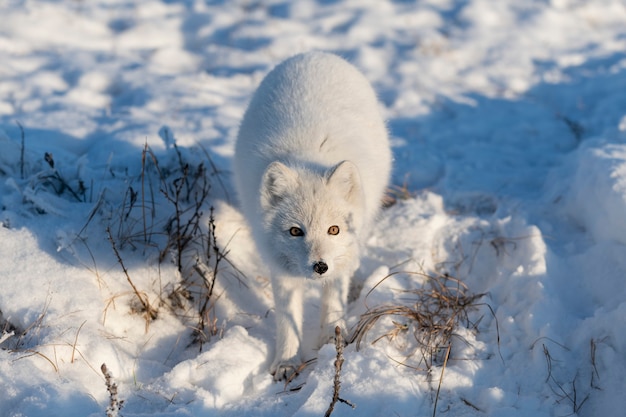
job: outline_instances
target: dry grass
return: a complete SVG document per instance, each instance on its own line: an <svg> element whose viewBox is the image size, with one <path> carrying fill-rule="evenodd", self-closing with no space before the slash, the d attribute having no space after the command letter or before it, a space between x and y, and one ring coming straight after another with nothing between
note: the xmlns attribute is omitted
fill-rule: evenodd
<svg viewBox="0 0 626 417"><path fill-rule="evenodd" d="M384 278L369 292L368 296L384 281L394 275L401 274L418 275L426 281L421 288L403 291L408 302L387 305L371 308L361 316L351 336L350 343L356 343L357 351L368 334L382 318L391 318L392 325L383 333L375 336L372 345L383 339L393 340L402 335L411 335L415 342L415 349L408 355L412 357L419 354L418 365L424 365L421 369L428 370L434 365L446 362L452 340L456 336L462 339L457 333L458 327L475 328L475 324L470 320L469 311L484 304L477 302L486 294L471 294L465 284L458 279L447 275L437 275L433 276L422 273L408 272L395 272Z"/></svg>
<svg viewBox="0 0 626 417"><path fill-rule="evenodd" d="M115 244L115 242L111 234L110 228L107 228L106 232L117 260L121 267L129 284L132 289L134 294L141 305L142 306L141 311L146 321L146 330L150 321L155 320L158 316L158 309L152 306L147 295L144 293L139 291L131 278L127 269Z"/></svg>
<svg viewBox="0 0 626 417"><path fill-rule="evenodd" d="M598 344L606 342L606 338L598 340L591 338L589 346L589 364L576 367L577 369L573 376L570 371L563 368L564 360L558 356L571 351L568 347L550 338L545 337L541 337L530 346L533 351L540 343L546 363L546 375L545 382L554 396L556 403L571 408L571 414L566 415L578 415L583 407L587 402L595 391L603 389L599 385L600 375L598 371L596 359ZM552 351L547 347L552 345Z"/></svg>
<svg viewBox="0 0 626 417"><path fill-rule="evenodd" d="M388 275L380 281L370 290L365 299L382 283L390 277L398 274L417 275L424 284L419 288L401 291L406 301L370 308L360 318L350 339L350 343L355 343L358 350L366 337L375 327L383 319L391 323L386 329L373 336L372 345L384 339L391 341L403 341L399 344L405 351L406 358L402 361L396 361L398 364L431 374L435 365L441 368L435 393L433 408L433 417L437 415L437 408L445 371L452 356L454 343L460 341L465 344L470 344L460 333L461 328L476 330L480 320L473 322L469 314L480 307L486 306L496 321L497 338L499 347L499 330L494 311L489 305L478 301L486 294L472 294L464 283L458 279L446 274L432 275L413 272L395 272Z"/></svg>
<svg viewBox="0 0 626 417"><path fill-rule="evenodd" d="M48 298L39 316L29 325L24 328L21 328L11 323L3 317L2 311L0 311L0 349L6 350L12 353L16 353L20 355L13 360L16 361L31 357L38 357L44 360L51 365L55 373L59 373L59 367L56 355L56 349L53 345L54 357L51 357L37 350L44 346L40 346L40 334L44 325L44 320L46 316L50 302L50 298Z"/></svg>
<svg viewBox="0 0 626 417"><path fill-rule="evenodd" d="M384 208L388 208L394 205L399 201L409 200L415 197L416 193L410 190L408 185L408 181L406 178L402 185L392 185L388 187L385 194L383 198L382 204Z"/></svg>
<svg viewBox="0 0 626 417"><path fill-rule="evenodd" d="M136 178L130 179L123 201L109 226L109 239L130 285L135 299L139 301L140 309L148 321L156 318L161 307L166 307L188 323L193 330L193 342L201 345L219 332L214 307L219 295L214 292L219 269L223 262L230 263L226 257L227 253L218 243L215 233L216 226L210 201L211 179L217 176L220 183L217 169L212 165L214 171L207 170L203 157L199 159L190 152L177 146L168 129L160 133L172 144L171 153L161 158L163 163L146 144L141 154L141 172ZM164 264L174 265L174 275L158 279L157 288L151 283L149 288L137 279L134 284L121 259L121 251L127 247L133 248L134 253L142 253L152 258L156 255L159 267L159 278L163 272L160 266ZM148 294L157 294L155 301L150 302Z"/></svg>

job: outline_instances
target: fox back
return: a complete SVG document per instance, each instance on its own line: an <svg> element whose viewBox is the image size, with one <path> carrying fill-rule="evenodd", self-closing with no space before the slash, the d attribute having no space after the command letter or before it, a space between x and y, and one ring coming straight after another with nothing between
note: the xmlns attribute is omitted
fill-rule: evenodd
<svg viewBox="0 0 626 417"><path fill-rule="evenodd" d="M368 81L355 67L335 55L319 52L311 52L293 57L283 62L267 75L252 98L241 124L235 150L234 165L235 181L243 213L250 225L260 250L272 266L280 266L287 272L301 276L311 276L346 268L353 271L358 262L358 244L376 216L390 175L391 157L386 128L379 112L375 94Z"/></svg>

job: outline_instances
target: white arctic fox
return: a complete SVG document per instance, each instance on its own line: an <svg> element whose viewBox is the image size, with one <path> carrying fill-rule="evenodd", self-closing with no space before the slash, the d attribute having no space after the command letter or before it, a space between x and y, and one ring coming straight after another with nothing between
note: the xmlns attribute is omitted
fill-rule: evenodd
<svg viewBox="0 0 626 417"><path fill-rule="evenodd" d="M328 53L312 52L292 57L279 65L265 77L252 99L242 121L236 144L234 160L234 175L243 213L250 226L259 251L270 270L276 310L277 335L275 357L270 370L277 381L295 374L303 361L301 346L302 341L303 299L305 279L319 280L323 285L320 343L325 343L333 336L335 325L343 325L350 278L359 265L359 245L377 213L390 175L391 157L386 128L379 112L376 96L368 81L356 68L337 56Z"/></svg>

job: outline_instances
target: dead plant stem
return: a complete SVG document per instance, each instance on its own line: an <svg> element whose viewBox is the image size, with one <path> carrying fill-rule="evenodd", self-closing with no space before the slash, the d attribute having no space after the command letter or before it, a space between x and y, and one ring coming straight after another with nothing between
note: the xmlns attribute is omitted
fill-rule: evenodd
<svg viewBox="0 0 626 417"><path fill-rule="evenodd" d="M127 280L143 307L145 312L150 319L153 320L157 318L156 312L152 308L147 300L146 301L135 285L130 277L127 269L124 264L122 259L115 245L114 239L111 234L110 228L107 227L106 231L113 250L119 263L122 268Z"/></svg>
<svg viewBox="0 0 626 417"><path fill-rule="evenodd" d="M443 364L439 381L435 399L433 410L433 417L436 417L436 414L439 397L445 371L449 357L451 349L451 344L448 344Z"/></svg>
<svg viewBox="0 0 626 417"><path fill-rule="evenodd" d="M332 399L326 412L324 417L330 417L337 402L341 402L350 406L354 409L356 406L347 400L343 399L339 396L341 385L341 381L340 379L342 366L344 361L343 352L344 343L343 340L340 326L335 326L335 337L336 359L334 364L335 368L335 371L333 383L333 394Z"/></svg>
<svg viewBox="0 0 626 417"><path fill-rule="evenodd" d="M79 327L76 333L74 343L72 346L72 351L70 363L74 363L75 353L79 335L82 328L86 323L87 321L85 320Z"/></svg>

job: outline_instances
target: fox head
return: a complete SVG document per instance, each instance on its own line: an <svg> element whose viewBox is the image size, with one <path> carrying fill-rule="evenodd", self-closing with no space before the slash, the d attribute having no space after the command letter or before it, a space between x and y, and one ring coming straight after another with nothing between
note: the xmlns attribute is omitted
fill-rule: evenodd
<svg viewBox="0 0 626 417"><path fill-rule="evenodd" d="M303 168L293 168L279 162L272 163L266 170L262 179L260 194L265 241L270 246L263 251L273 257L273 262L290 274L313 278L320 278L337 274L351 274L358 266L358 236L361 230L364 198L359 171L351 161L343 161L322 174Z"/></svg>

